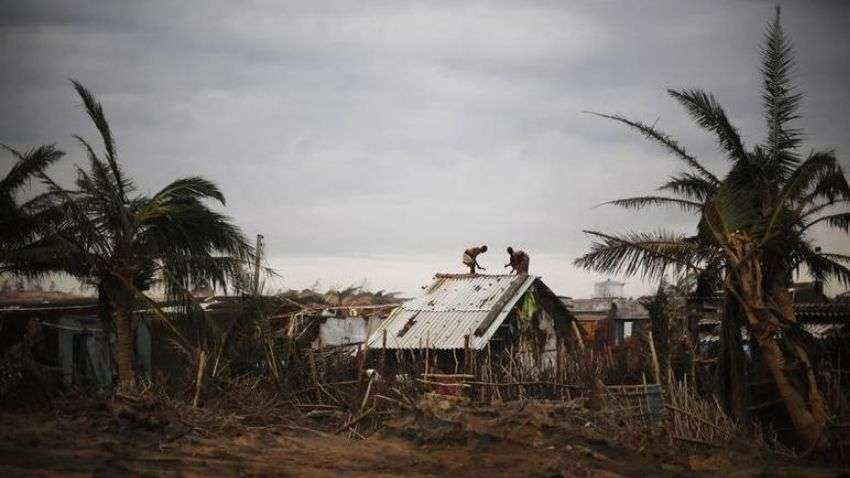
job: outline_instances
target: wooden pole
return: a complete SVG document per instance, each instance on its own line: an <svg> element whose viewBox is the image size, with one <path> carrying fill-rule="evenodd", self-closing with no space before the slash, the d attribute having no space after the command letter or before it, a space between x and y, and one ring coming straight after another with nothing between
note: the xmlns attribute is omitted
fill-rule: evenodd
<svg viewBox="0 0 850 478"><path fill-rule="evenodd" d="M662 379L660 369L653 338L652 331L647 331L649 346L650 349L653 367L653 371L655 379L655 383L660 384L662 383Z"/></svg>
<svg viewBox="0 0 850 478"><path fill-rule="evenodd" d="M471 366L470 353L469 336L468 334L464 336L464 373L469 374Z"/></svg>
<svg viewBox="0 0 850 478"><path fill-rule="evenodd" d="M198 364L198 368L196 380L196 387L194 396L193 401L193 407L197 408L199 401L202 385L203 378L206 359L206 354L204 350L201 350L199 357Z"/></svg>
<svg viewBox="0 0 850 478"><path fill-rule="evenodd" d="M576 320L572 320L571 323L573 332L576 336L576 340L581 351L584 351L584 344L582 336L578 327L577 322Z"/></svg>
<svg viewBox="0 0 850 478"><path fill-rule="evenodd" d="M430 371L430 336L426 336L425 355L425 368L424 372L426 376Z"/></svg>
<svg viewBox="0 0 850 478"><path fill-rule="evenodd" d="M387 332L384 328L382 335L382 342L381 365L381 373L382 377L386 377L387 361L386 357L387 349Z"/></svg>
<svg viewBox="0 0 850 478"><path fill-rule="evenodd" d="M562 356L563 350L562 343L562 339L556 336L556 352L555 375L555 383L561 379L562 371Z"/></svg>
<svg viewBox="0 0 850 478"><path fill-rule="evenodd" d="M252 286L252 291L254 296L258 296L259 292L260 268L262 254L263 250L263 242L264 236L260 234L257 234L255 250L255 264L253 281Z"/></svg>
<svg viewBox="0 0 850 478"><path fill-rule="evenodd" d="M322 399L321 388L319 381L318 373L313 352L308 350L308 360L310 368L311 377L313 382L315 389L316 400L318 404Z"/></svg>

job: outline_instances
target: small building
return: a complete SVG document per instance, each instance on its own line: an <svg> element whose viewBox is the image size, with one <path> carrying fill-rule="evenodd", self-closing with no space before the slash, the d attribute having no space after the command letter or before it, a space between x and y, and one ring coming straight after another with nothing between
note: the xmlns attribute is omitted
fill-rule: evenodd
<svg viewBox="0 0 850 478"><path fill-rule="evenodd" d="M588 343L594 343L606 335L602 328L606 324L605 320L611 315L611 300L602 298L582 299L575 299L568 297L560 297L560 299L571 312L575 318L582 333L584 341Z"/></svg>
<svg viewBox="0 0 850 478"><path fill-rule="evenodd" d="M117 367L113 359L113 351L115 347L115 334L103 330L102 322L96 315L82 316L67 315L61 318L58 322L42 324L58 330L58 350L61 363L63 381L66 385L83 384L105 386L113 383L113 378L117 373ZM138 372L147 373L151 371L151 339L149 319L133 319L132 324L134 339L134 363Z"/></svg>
<svg viewBox="0 0 850 478"><path fill-rule="evenodd" d="M98 303L96 298L68 297L45 293L44 297L0 300L0 369L8 368L8 362L23 359L30 360L47 370L56 371L64 385L109 385L117 373L113 357L115 342L114 334L104 330L98 315ZM135 344L135 363L139 372L149 372L151 368L151 335L149 318L134 318L132 322Z"/></svg>
<svg viewBox="0 0 850 478"><path fill-rule="evenodd" d="M599 297L588 299L573 299L565 297L561 299L575 317L582 331L586 342L594 344L611 344L620 342L629 338L639 330L649 319L648 313L644 306L637 300L618 297Z"/></svg>
<svg viewBox="0 0 850 478"><path fill-rule="evenodd" d="M438 274L421 296L402 303L368 338L369 349L408 350L429 350L454 356L468 352L473 353L488 349L493 355L511 349L539 366L546 366L554 363L560 340L575 340L578 330L570 312L539 276L526 275Z"/></svg>
<svg viewBox="0 0 850 478"><path fill-rule="evenodd" d="M376 331L382 322L386 319L387 315L396 305L359 306L331 308L324 309L315 318L318 325L318 334L312 345L314 349L321 349L331 347L354 347L364 344L370 335Z"/></svg>

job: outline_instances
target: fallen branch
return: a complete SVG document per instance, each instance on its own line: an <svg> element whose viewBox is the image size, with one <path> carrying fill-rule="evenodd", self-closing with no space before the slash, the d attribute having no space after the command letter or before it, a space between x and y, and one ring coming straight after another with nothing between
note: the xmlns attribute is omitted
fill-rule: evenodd
<svg viewBox="0 0 850 478"><path fill-rule="evenodd" d="M317 430L305 427L294 425L278 425L283 428L301 431L305 431L313 433L326 438L334 436L333 435Z"/></svg>
<svg viewBox="0 0 850 478"><path fill-rule="evenodd" d="M671 435L672 438L678 440L692 443L693 444L703 445L716 448L724 448L724 445L709 442L692 438L688 438L675 435Z"/></svg>
<svg viewBox="0 0 850 478"><path fill-rule="evenodd" d="M333 434L338 434L355 425L372 413L375 409L374 405L366 411L355 418L351 420L337 429Z"/></svg>
<svg viewBox="0 0 850 478"><path fill-rule="evenodd" d="M448 383L432 381L416 378L415 380L422 383L432 385L442 386L470 388L472 386L467 383L452 383L448 382Z"/></svg>
<svg viewBox="0 0 850 478"><path fill-rule="evenodd" d="M704 418L682 409L665 403L665 408L672 410L690 417L712 427L713 427L728 437L730 430L724 429L718 425Z"/></svg>

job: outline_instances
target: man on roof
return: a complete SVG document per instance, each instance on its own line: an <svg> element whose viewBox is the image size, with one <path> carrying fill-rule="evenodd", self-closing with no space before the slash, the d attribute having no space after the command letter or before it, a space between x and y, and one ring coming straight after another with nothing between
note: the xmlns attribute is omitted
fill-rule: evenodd
<svg viewBox="0 0 850 478"><path fill-rule="evenodd" d="M509 255L509 263L504 266L505 268L510 267L512 268L512 273L528 275L529 270L530 258L523 250L515 251L512 247L508 247L507 252Z"/></svg>
<svg viewBox="0 0 850 478"><path fill-rule="evenodd" d="M476 268L482 270L487 270L483 267L477 263L477 256L487 251L487 245L482 245L484 246L470 248L464 251L462 260L464 265L470 268L470 274L476 274Z"/></svg>

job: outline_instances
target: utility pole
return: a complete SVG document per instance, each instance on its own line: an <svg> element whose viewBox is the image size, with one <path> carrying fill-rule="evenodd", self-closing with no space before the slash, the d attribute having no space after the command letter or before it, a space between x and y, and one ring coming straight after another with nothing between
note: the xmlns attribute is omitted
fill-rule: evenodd
<svg viewBox="0 0 850 478"><path fill-rule="evenodd" d="M255 267L253 281L253 295L256 296L259 294L260 266L261 262L261 258L263 250L263 242L264 236L261 234L257 234L255 250Z"/></svg>

